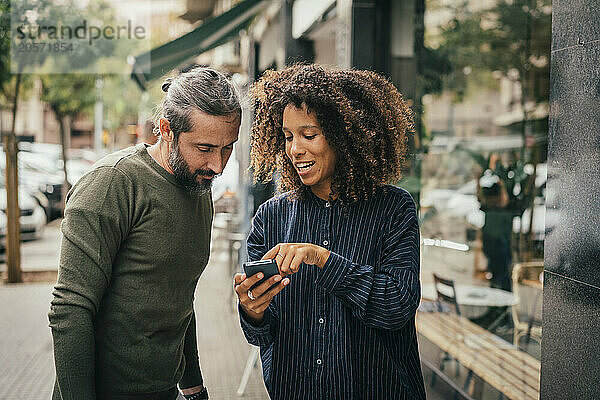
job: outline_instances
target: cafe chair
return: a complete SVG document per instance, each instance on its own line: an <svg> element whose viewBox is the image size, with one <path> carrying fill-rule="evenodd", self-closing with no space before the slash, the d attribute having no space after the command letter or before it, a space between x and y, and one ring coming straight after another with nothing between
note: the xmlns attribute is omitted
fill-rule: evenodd
<svg viewBox="0 0 600 400"><path fill-rule="evenodd" d="M454 307L455 313L460 316L460 308L457 301L455 285L454 280L446 279L434 273L433 273L435 292L436 290L437 297L435 302L439 312L445 312L449 310L450 306ZM443 356L440 358L439 371L443 372L446 363L454 360L456 364L456 376L459 376L459 362L451 357L446 351ZM433 389L436 381L436 374L433 372L430 385ZM469 369L469 374L467 378L467 384L472 379L472 373ZM457 393L455 393L455 398L457 398Z"/></svg>
<svg viewBox="0 0 600 400"><path fill-rule="evenodd" d="M456 291L455 287L454 280L445 279L438 275L433 273L434 282L434 286L436 291L437 296L436 303L438 307L438 312L444 312L447 308L444 307L444 303L454 307L455 311L457 315L461 315L459 306L456 297Z"/></svg>
<svg viewBox="0 0 600 400"><path fill-rule="evenodd" d="M520 339L524 336L526 336L526 346L531 338L541 344L542 333L541 318L542 293L543 285L542 285L544 265L542 261L536 261L534 262L528 262L518 263L513 267L512 278L513 293L518 300L518 304L512 307L512 313L514 328L514 333L513 344L518 347Z"/></svg>

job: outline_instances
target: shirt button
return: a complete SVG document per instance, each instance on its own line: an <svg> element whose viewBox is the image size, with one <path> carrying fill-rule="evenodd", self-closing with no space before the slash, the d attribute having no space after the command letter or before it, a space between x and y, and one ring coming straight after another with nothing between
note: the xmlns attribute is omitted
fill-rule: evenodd
<svg viewBox="0 0 600 400"><path fill-rule="evenodd" d="M324 240L323 243L323 245L327 246L328 244L329 246L329 241L328 240Z"/></svg>
<svg viewBox="0 0 600 400"><path fill-rule="evenodd" d="M322 360L321 359L317 359L316 361L318 365L321 365L322 364Z"/></svg>
<svg viewBox="0 0 600 400"><path fill-rule="evenodd" d="M328 202L326 202L325 205L325 207L329 208L330 206L331 208L331 204Z"/></svg>
<svg viewBox="0 0 600 400"><path fill-rule="evenodd" d="M324 322L324 319L323 318L319 318L318 322L321 324L325 323Z"/></svg>

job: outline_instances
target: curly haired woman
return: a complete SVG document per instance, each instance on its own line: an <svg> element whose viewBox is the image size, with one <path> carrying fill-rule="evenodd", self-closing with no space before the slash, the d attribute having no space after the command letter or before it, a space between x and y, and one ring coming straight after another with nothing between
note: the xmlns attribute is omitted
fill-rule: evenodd
<svg viewBox="0 0 600 400"><path fill-rule="evenodd" d="M249 343L260 346L264 378L271 399L425 399L415 328L415 313L420 299L418 226L414 202L407 191L387 184L399 181L406 148L406 138L412 129L410 110L393 84L373 72L330 69L315 65L297 65L281 71L269 71L254 86L251 93L255 102L256 118L252 131L251 164L258 179L269 180L276 171L282 175L278 186L283 193L266 202L257 210L247 242L250 260L275 259L281 272L250 290L262 277L261 273L249 277L237 273L234 283L239 302L241 326Z"/></svg>

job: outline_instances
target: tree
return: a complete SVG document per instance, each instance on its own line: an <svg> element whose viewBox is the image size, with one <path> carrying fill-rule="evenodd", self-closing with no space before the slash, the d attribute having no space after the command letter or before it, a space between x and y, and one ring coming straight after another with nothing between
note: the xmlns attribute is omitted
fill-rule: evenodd
<svg viewBox="0 0 600 400"><path fill-rule="evenodd" d="M507 170L496 170L508 189L516 183L510 181L517 178L521 181L518 201L511 198L510 207L521 215L526 208L531 207L529 232L520 235L521 250L525 247L525 241L531 243L536 166L541 160L547 132L547 118L540 124L534 120L534 114L541 103L547 103L549 95L549 68L551 29L551 0L498 0L490 7L485 7L479 2L462 0L445 6L434 4L438 10L445 10L450 17L429 40L432 59L437 59L436 66L440 73L442 85L430 78L428 88L431 93L439 93L444 89L450 91L459 102L465 95L470 85L474 83L478 86L496 85L490 75L501 76L519 84L521 91L519 106L523 114L522 120L513 126L520 131L523 141L519 159ZM536 134L536 124L540 125L538 145L527 150L525 143ZM533 174L524 176L524 165L531 162L534 166ZM513 178L507 178L508 171Z"/></svg>
<svg viewBox="0 0 600 400"><path fill-rule="evenodd" d="M49 66L57 71L66 72L88 66L98 58L107 54L111 54L114 44L108 40L101 41L94 46L80 46L81 50L77 57L57 53L50 57L54 53L42 50L38 41L42 42L47 39L52 39L49 28L44 36L31 37L32 27L34 33L37 27L75 26L75 24L87 19L104 21L109 20L115 15L105 1L84 3L82 7L72 0L56 3L46 0L22 0L18 1L0 0L0 101L5 99L7 103L12 103L12 122L11 133L3 138L4 150L6 154L7 211L8 231L7 262L10 282L21 282L20 259L20 239L18 195L17 147L15 133L15 127L19 101L24 77L23 72L30 73L40 72L35 68ZM56 107L60 114L61 138L64 144L64 117L72 115L71 102L67 102L67 106ZM85 87L85 81L63 77L63 84L72 84L76 88ZM45 92L49 98L54 100L59 97L57 91ZM63 156L66 167L65 149L63 145ZM18 34L25 31L29 34ZM84 106L81 101L78 106Z"/></svg>
<svg viewBox="0 0 600 400"><path fill-rule="evenodd" d="M4 85L11 79L10 70L10 5L9 0L0 0L0 91L4 94Z"/></svg>
<svg viewBox="0 0 600 400"><path fill-rule="evenodd" d="M66 152L67 142L67 136L72 130L72 123L76 116L84 112L89 111L95 101L95 76L87 74L72 74L66 75L48 75L42 76L42 94L41 99L48 104L54 113L59 124L63 163L64 181L65 181L63 189L65 194L69 189L69 184L67 172L67 156Z"/></svg>
<svg viewBox="0 0 600 400"><path fill-rule="evenodd" d="M42 75L42 101L46 102L53 111L59 124L64 176L63 195L67 193L70 187L67 169L67 135L70 135L73 121L78 115L89 111L96 99L95 74L90 74L89 68L110 63L116 47L114 41L106 40L97 40L94 44L76 43L77 53L57 53L46 61L41 70L59 73ZM83 21L92 20L99 21L107 26L114 26L114 11L110 4L104 1L82 3L71 0L67 0L59 5L50 7L45 11L51 16L56 26L76 27L81 25Z"/></svg>
<svg viewBox="0 0 600 400"><path fill-rule="evenodd" d="M549 63L551 32L551 0L498 0L493 7L476 9L473 2L465 1L448 6L453 18L443 25L436 39L439 46L435 51L440 59L447 59L449 68L444 72L446 79L453 78L444 87L463 95L467 85L467 77L461 71L498 72L503 76L520 83L521 89L521 106L524 113L523 135L529 134L531 115L534 110L530 103L548 102L549 91L547 80L539 77L549 77Z"/></svg>
<svg viewBox="0 0 600 400"><path fill-rule="evenodd" d="M12 123L10 134L3 137L3 144L6 155L7 227L7 265L9 282L18 282L22 281L20 265L20 227L19 222L20 214L18 200L18 187L17 148L15 130L18 105L22 82L22 72L26 65L40 65L46 57L46 53L38 53L34 52L15 55L14 51L23 40L17 36L11 34L12 24L31 23L31 19L36 19L37 23L45 23L46 14L42 11L48 4L44 1L35 1L25 0L17 2L10 2L6 0L0 0L0 32L2 36L0 40L2 53L0 57L0 88L3 98L12 102ZM10 86L14 81L14 92Z"/></svg>

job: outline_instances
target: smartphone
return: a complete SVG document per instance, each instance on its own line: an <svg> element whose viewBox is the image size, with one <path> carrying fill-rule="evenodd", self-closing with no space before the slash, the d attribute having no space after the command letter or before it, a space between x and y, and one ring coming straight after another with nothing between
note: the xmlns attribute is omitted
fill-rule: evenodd
<svg viewBox="0 0 600 400"><path fill-rule="evenodd" d="M275 259L267 259L269 260L264 260L245 262L243 265L243 269L247 277L252 276L260 272L262 272L264 276L260 281L253 285L251 289L252 289L271 277L279 273L278 267Z"/></svg>

